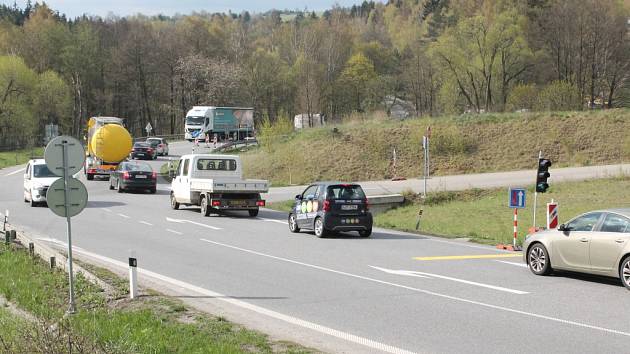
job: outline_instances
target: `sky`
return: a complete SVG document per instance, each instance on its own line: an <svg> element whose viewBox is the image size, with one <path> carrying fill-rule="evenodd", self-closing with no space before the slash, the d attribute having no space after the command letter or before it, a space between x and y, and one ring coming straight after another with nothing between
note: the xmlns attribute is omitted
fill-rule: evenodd
<svg viewBox="0 0 630 354"><path fill-rule="evenodd" d="M226 12L230 10L234 13L239 13L246 10L252 13L258 13L265 12L271 9L298 9L302 10L306 8L310 11L320 11L331 8L335 3L345 7L362 3L362 0L235 0L231 1L223 0L93 0L46 0L45 2L53 9L65 14L71 18L79 16L85 13L105 17L111 13L115 15L124 16L140 13L150 16L160 14L168 15L181 14L188 14L194 11L219 12ZM23 8L27 0L0 0L1 4L12 5L15 1L19 7ZM40 1L30 0L34 3Z"/></svg>

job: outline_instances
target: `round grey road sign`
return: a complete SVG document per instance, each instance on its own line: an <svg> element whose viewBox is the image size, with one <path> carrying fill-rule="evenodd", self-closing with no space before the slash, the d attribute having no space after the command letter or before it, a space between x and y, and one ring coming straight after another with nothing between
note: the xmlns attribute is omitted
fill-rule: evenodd
<svg viewBox="0 0 630 354"><path fill-rule="evenodd" d="M68 167L68 175L70 176L80 171L83 166L85 159L85 151L79 140L69 136L59 136L49 142L46 147L44 155L47 167L53 173L58 176L63 176L63 145L66 145L67 149L67 155L68 159L67 163Z"/></svg>
<svg viewBox="0 0 630 354"><path fill-rule="evenodd" d="M70 217L72 217L80 213L87 205L88 195L86 188L83 183L76 179L71 177L67 178L68 190L68 213ZM46 197L48 206L54 213L62 217L66 217L64 186L64 182L63 178L58 178L49 188Z"/></svg>

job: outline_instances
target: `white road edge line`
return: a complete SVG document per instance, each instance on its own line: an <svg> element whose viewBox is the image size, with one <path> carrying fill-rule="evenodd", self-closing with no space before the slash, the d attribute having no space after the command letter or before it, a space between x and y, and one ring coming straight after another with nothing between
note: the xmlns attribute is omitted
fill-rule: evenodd
<svg viewBox="0 0 630 354"><path fill-rule="evenodd" d="M111 212L109 213L113 212L111 209L107 208L103 208L101 209L107 212Z"/></svg>
<svg viewBox="0 0 630 354"><path fill-rule="evenodd" d="M511 265L516 266L527 268L528 268L527 264L523 263L519 263L506 261L500 260L494 260L494 262L497 262Z"/></svg>
<svg viewBox="0 0 630 354"><path fill-rule="evenodd" d="M166 229L166 231L179 235L181 235L184 233L170 229Z"/></svg>
<svg viewBox="0 0 630 354"><path fill-rule="evenodd" d="M154 225L150 223L145 221L139 221L140 224L149 225L147 226L152 226Z"/></svg>
<svg viewBox="0 0 630 354"><path fill-rule="evenodd" d="M303 266L360 279L404 289L429 295L488 308L518 314L525 316L551 321L574 326L584 328L630 337L630 332L626 332L588 324L549 316L486 303L431 291L407 286L376 279L336 270L297 261L275 256L269 255L259 252L204 239L200 239L201 241L253 254Z"/></svg>
<svg viewBox="0 0 630 354"><path fill-rule="evenodd" d="M118 213L117 215L121 216L121 217L129 219L130 217L129 216L124 214Z"/></svg>
<svg viewBox="0 0 630 354"><path fill-rule="evenodd" d="M257 219L269 222L274 222L282 224L288 225L288 222L282 220L278 220L266 218L258 217Z"/></svg>
<svg viewBox="0 0 630 354"><path fill-rule="evenodd" d="M291 324L354 343L385 352L395 354L414 354L414 352L410 351L338 330L294 317L261 307L209 290L141 268L137 268L138 273L170 284L191 291L219 300L244 309L248 310ZM78 252L92 258L113 264L123 269L128 269L128 264L126 263L83 250L78 250ZM77 248L73 246L73 250Z"/></svg>
<svg viewBox="0 0 630 354"><path fill-rule="evenodd" d="M19 173L23 171L25 171L26 168L22 168L20 169L19 169L15 171L13 171L4 175L5 176L9 176Z"/></svg>

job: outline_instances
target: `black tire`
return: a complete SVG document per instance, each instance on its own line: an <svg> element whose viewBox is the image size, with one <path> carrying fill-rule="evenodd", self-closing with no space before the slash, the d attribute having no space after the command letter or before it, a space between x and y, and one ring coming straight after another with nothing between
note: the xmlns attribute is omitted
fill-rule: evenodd
<svg viewBox="0 0 630 354"><path fill-rule="evenodd" d="M116 184L116 188L118 193L123 193L124 191L121 185L119 180L117 180Z"/></svg>
<svg viewBox="0 0 630 354"><path fill-rule="evenodd" d="M202 215L205 216L209 216L210 214L210 209L208 206L208 198L206 197L201 197L200 206L201 207L200 210Z"/></svg>
<svg viewBox="0 0 630 354"><path fill-rule="evenodd" d="M619 275L622 283L629 291L630 289L630 255L624 258L621 263L619 269Z"/></svg>
<svg viewBox="0 0 630 354"><path fill-rule="evenodd" d="M175 210L179 209L180 204L177 202L175 198L173 193L171 192L170 196L170 200L171 208Z"/></svg>
<svg viewBox="0 0 630 354"><path fill-rule="evenodd" d="M314 229L315 235L319 238L324 238L326 237L328 233L323 224L323 218L319 217L315 219L314 224Z"/></svg>
<svg viewBox="0 0 630 354"><path fill-rule="evenodd" d="M258 215L259 211L259 209L250 209L249 211L248 209L249 216L252 217L256 217Z"/></svg>
<svg viewBox="0 0 630 354"><path fill-rule="evenodd" d="M149 193L151 194L155 194L157 190L156 188L151 188L150 190L149 188Z"/></svg>
<svg viewBox="0 0 630 354"><path fill-rule="evenodd" d="M94 175L93 174L89 174L88 172L87 176L87 180L92 180L94 179Z"/></svg>
<svg viewBox="0 0 630 354"><path fill-rule="evenodd" d="M372 233L372 229L370 228L371 229L363 230L359 231L359 233L360 237L364 237L365 238L370 237Z"/></svg>
<svg viewBox="0 0 630 354"><path fill-rule="evenodd" d="M33 207L37 207L38 205L38 203L37 203L32 200L32 197L30 201L30 206Z"/></svg>
<svg viewBox="0 0 630 354"><path fill-rule="evenodd" d="M112 190L114 190L115 189L113 185L113 183L111 177L110 178L109 189Z"/></svg>
<svg viewBox="0 0 630 354"><path fill-rule="evenodd" d="M291 214L293 213L289 214L288 220L289 230L293 233L298 233L300 230L298 226L297 221L295 214Z"/></svg>
<svg viewBox="0 0 630 354"><path fill-rule="evenodd" d="M527 261L529 268L534 274L542 276L550 274L552 270L550 259L548 252L544 245L540 243L536 243L529 247L527 254Z"/></svg>

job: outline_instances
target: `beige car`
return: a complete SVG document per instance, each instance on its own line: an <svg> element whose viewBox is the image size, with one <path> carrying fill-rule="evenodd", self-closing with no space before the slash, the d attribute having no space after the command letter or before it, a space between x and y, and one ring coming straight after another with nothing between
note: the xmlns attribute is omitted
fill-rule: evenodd
<svg viewBox="0 0 630 354"><path fill-rule="evenodd" d="M524 254L524 259L533 273L537 275L546 275L555 270L566 270L620 278L624 286L630 290L630 209L610 209L588 212L576 217L556 229L539 232L527 235L523 246Z"/></svg>

